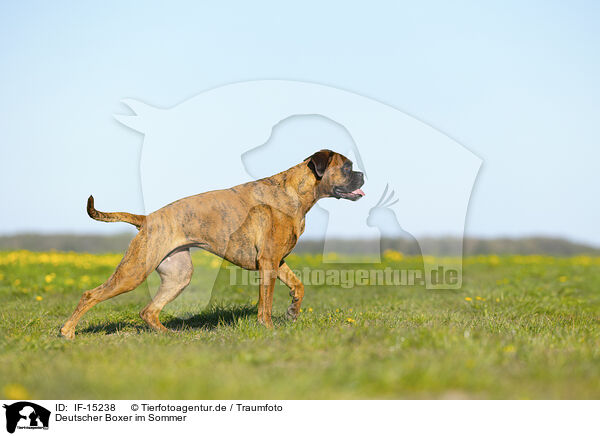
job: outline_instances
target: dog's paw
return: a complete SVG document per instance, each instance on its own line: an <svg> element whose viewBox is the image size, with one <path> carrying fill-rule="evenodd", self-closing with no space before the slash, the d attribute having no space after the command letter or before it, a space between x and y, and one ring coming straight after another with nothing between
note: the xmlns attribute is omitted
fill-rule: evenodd
<svg viewBox="0 0 600 436"><path fill-rule="evenodd" d="M294 306L290 306L287 311L286 316L287 319L291 321L296 321L297 318L299 313L298 308L297 310Z"/></svg>
<svg viewBox="0 0 600 436"><path fill-rule="evenodd" d="M74 339L75 335L74 330L70 329L66 329L63 325L59 331L59 336L65 339L70 340Z"/></svg>

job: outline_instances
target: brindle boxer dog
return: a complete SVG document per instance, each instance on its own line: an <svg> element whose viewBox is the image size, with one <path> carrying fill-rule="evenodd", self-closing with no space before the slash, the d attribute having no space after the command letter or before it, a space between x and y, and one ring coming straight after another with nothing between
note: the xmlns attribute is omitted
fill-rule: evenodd
<svg viewBox="0 0 600 436"><path fill-rule="evenodd" d="M287 316L294 321L298 315L304 294L303 284L287 265L284 260L294 247L305 226L305 215L319 199L330 197L355 201L365 195L360 188L364 182L363 173L352 170L352 162L344 156L329 150L321 150L294 167L270 177L222 190L208 192L181 199L146 216L126 213L104 213L94 209L93 196L88 199L87 212L93 219L110 222L122 221L135 225L139 230L115 271L105 283L84 293L75 311L61 328L61 335L72 340L78 320L95 304L134 289L140 285L154 269L159 273L161 284L155 297L139 314L155 330L168 331L158 318L163 307L179 295L190 282L193 270L189 247L200 247L248 270L259 270L260 281L258 307L258 321L268 327L272 327L271 315L274 285L277 277L291 289L292 302L287 311Z"/></svg>

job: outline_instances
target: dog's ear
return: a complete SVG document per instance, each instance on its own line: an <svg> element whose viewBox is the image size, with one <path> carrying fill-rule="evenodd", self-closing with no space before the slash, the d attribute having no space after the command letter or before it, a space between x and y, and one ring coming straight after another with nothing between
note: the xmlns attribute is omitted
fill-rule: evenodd
<svg viewBox="0 0 600 436"><path fill-rule="evenodd" d="M325 149L319 151L315 153L307 159L309 160L308 165L315 175L319 180L322 178L328 166L332 159L334 152Z"/></svg>

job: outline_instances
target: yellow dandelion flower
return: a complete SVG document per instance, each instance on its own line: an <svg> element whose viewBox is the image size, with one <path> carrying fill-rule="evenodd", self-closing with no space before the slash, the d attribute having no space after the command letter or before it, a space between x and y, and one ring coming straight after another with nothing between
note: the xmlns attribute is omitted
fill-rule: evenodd
<svg viewBox="0 0 600 436"><path fill-rule="evenodd" d="M333 253L328 253L324 256L324 260L337 260L339 257L337 253L331 252Z"/></svg>
<svg viewBox="0 0 600 436"><path fill-rule="evenodd" d="M43 299L43 297L38 295L38 296L35 297L36 301L42 301Z"/></svg>
<svg viewBox="0 0 600 436"><path fill-rule="evenodd" d="M222 262L218 259L213 259L210 264L210 267L213 268L218 268L220 267Z"/></svg>
<svg viewBox="0 0 600 436"><path fill-rule="evenodd" d="M503 350L506 353L512 353L516 352L516 349L514 345L508 345L504 347Z"/></svg>
<svg viewBox="0 0 600 436"><path fill-rule="evenodd" d="M301 309L300 307L299 312L302 313L303 311L302 307Z"/></svg>
<svg viewBox="0 0 600 436"><path fill-rule="evenodd" d="M437 259L433 256L429 255L424 255L423 257L422 255L423 262L426 264L430 264L435 262L436 260Z"/></svg>
<svg viewBox="0 0 600 436"><path fill-rule="evenodd" d="M500 302L500 299L498 298L495 299L496 302Z"/></svg>
<svg viewBox="0 0 600 436"><path fill-rule="evenodd" d="M54 273L50 273L45 276L45 282L47 283L51 283L54 279L56 276L56 274Z"/></svg>
<svg viewBox="0 0 600 436"><path fill-rule="evenodd" d="M347 318L346 322L347 321L349 323L355 323L355 320L352 318Z"/></svg>
<svg viewBox="0 0 600 436"><path fill-rule="evenodd" d="M588 256L577 256L571 259L571 260L574 264L579 265L584 265L586 266L591 264L593 259Z"/></svg>
<svg viewBox="0 0 600 436"><path fill-rule="evenodd" d="M21 284L21 280L20 279L16 279L15 281L14 279L13 285L15 286L19 286Z"/></svg>
<svg viewBox="0 0 600 436"><path fill-rule="evenodd" d="M313 312L313 310L310 306L308 309L308 312Z"/></svg>
<svg viewBox="0 0 600 436"><path fill-rule="evenodd" d="M500 262L500 258L496 255L491 255L488 260L490 265L498 265Z"/></svg>
<svg viewBox="0 0 600 436"><path fill-rule="evenodd" d="M476 300L480 300L479 301L483 300L482 297L478 296L476 296Z"/></svg>
<svg viewBox="0 0 600 436"><path fill-rule="evenodd" d="M560 276L559 279L560 282L563 283L567 281L568 280L567 276Z"/></svg>
<svg viewBox="0 0 600 436"><path fill-rule="evenodd" d="M397 251L391 250L386 250L384 253L384 259L387 260L394 261L398 262L402 260L404 256L403 253Z"/></svg>
<svg viewBox="0 0 600 436"><path fill-rule="evenodd" d="M465 297L465 300L470 302L471 300L472 302L472 298L470 297Z"/></svg>
<svg viewBox="0 0 600 436"><path fill-rule="evenodd" d="M29 394L25 387L17 383L13 383L4 386L3 391L5 398L11 400L25 400L29 399Z"/></svg>

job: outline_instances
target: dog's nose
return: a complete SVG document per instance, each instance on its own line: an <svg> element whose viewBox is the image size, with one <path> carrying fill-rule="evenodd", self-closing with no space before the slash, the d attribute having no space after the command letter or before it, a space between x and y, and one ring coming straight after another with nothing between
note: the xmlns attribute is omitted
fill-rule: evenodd
<svg viewBox="0 0 600 436"><path fill-rule="evenodd" d="M364 184L364 173L360 172L356 173L358 174L361 186Z"/></svg>

